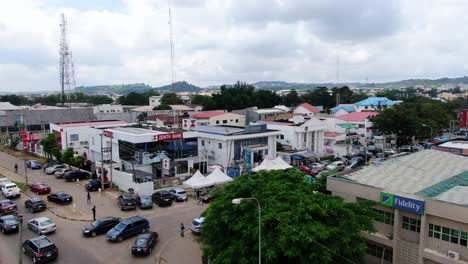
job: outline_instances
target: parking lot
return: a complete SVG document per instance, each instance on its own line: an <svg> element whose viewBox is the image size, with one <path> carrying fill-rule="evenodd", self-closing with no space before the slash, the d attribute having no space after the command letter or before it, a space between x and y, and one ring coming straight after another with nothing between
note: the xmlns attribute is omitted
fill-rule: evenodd
<svg viewBox="0 0 468 264"><path fill-rule="evenodd" d="M18 206L19 212L23 217L23 240L37 236L33 231L27 229L26 223L31 219L43 216L51 218L57 225L57 232L48 235L59 249L59 257L57 263L104 263L110 261L114 263L201 263L201 253L199 247L189 229L192 219L197 217L205 210L207 205L197 205L195 200L191 198L186 202L175 203L171 206L161 208L155 205L152 209L144 210L140 209L122 212L117 206L118 192L91 193L91 204L87 204L87 193L84 189L84 182L66 182L62 179L57 179L52 175L47 175L40 170L33 170L27 169L29 183L40 181L48 182L52 187L52 192L59 191L64 191L72 195L74 200L73 204L60 206L46 201L50 210L32 214L24 209L24 201L28 199L27 195L38 196L30 193L24 194L19 198L13 200ZM130 252L134 238L127 239L120 243L107 242L104 234L94 238L87 238L82 236L81 229L92 221L92 215L91 210L92 206L96 206L96 217L113 216L124 218L136 215L144 215L150 223L150 231L156 231L159 235L159 241L149 257L133 257ZM0 263L17 263L20 248L19 233L7 235L0 234ZM14 180L24 175L23 161L0 151L0 173ZM180 238L177 227L182 221L188 230L184 238ZM11 172L16 161L19 166L19 176ZM22 254L24 263L32 263L31 259ZM39 195L43 200L47 200L46 195Z"/></svg>

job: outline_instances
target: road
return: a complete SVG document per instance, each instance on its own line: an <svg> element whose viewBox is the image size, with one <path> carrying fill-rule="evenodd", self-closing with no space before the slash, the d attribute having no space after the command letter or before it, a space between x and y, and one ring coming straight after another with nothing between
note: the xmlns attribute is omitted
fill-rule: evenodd
<svg viewBox="0 0 468 264"><path fill-rule="evenodd" d="M56 179L51 175L47 175L40 170L33 170L27 169L29 183L40 181L48 182L52 187L52 191L66 191L74 197L75 204L62 206L51 203L46 204L54 211L61 215L89 221L79 221L69 220L56 216L50 210L33 214L24 210L24 202L28 197L24 194L19 198L14 200L23 216L23 240L37 236L25 227L28 220L41 216L47 216L57 223L57 231L49 236L59 249L59 258L57 263L78 264L105 263L111 261L115 263L155 263L158 256L162 254L165 247L178 236L177 227L182 221L188 229L192 220L197 217L206 209L206 205L197 206L195 201L190 199L188 202L176 203L169 207L161 208L155 205L151 210L136 210L121 212L116 204L116 193L92 193L91 205L86 204L86 193L83 188L84 183L66 182L62 179ZM105 234L94 238L86 238L81 235L81 228L92 220L91 208L94 204L97 209L97 218L105 216L114 216L125 218L136 215L143 215L150 221L150 230L158 232L160 241L154 249L152 254L145 258L136 258L131 255L130 251L134 238L130 238L120 243L111 243L105 240ZM18 263L19 235L17 233L9 235L0 234L0 263ZM12 170L16 161L20 167L18 173L24 177L24 169L22 161L8 154L0 152L0 165ZM201 263L198 252L187 250L185 253L194 255L193 263ZM23 263L32 263L31 259L23 255ZM187 232L186 239L193 239L192 235ZM184 254L185 250L181 249L180 254ZM46 201L46 195L40 196Z"/></svg>

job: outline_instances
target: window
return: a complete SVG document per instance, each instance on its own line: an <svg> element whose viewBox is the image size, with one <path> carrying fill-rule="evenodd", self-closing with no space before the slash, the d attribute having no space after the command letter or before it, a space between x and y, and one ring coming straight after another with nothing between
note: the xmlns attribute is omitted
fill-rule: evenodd
<svg viewBox="0 0 468 264"><path fill-rule="evenodd" d="M367 254L377 257L380 259L383 257L384 260L391 262L393 262L393 252L392 248L386 247L382 245L372 244L374 243L367 242Z"/></svg>
<svg viewBox="0 0 468 264"><path fill-rule="evenodd" d="M404 216L403 217L402 224L402 228L415 232L420 232L421 221L416 219Z"/></svg>
<svg viewBox="0 0 468 264"><path fill-rule="evenodd" d="M365 128L365 125L363 124L359 124L359 128Z"/></svg>
<svg viewBox="0 0 468 264"><path fill-rule="evenodd" d="M223 124L227 124L227 120L223 120Z"/></svg>
<svg viewBox="0 0 468 264"><path fill-rule="evenodd" d="M284 135L280 135L280 139L284 140Z"/></svg>
<svg viewBox="0 0 468 264"><path fill-rule="evenodd" d="M216 120L216 124L219 124L219 120Z"/></svg>
<svg viewBox="0 0 468 264"><path fill-rule="evenodd" d="M205 146L205 141L203 140L201 140L201 145L204 146Z"/></svg>
<svg viewBox="0 0 468 264"><path fill-rule="evenodd" d="M365 109L368 109L368 106L365 106Z"/></svg>
<svg viewBox="0 0 468 264"><path fill-rule="evenodd" d="M78 141L79 139L79 135L77 134L71 134L70 137L70 141Z"/></svg>
<svg viewBox="0 0 468 264"><path fill-rule="evenodd" d="M218 148L221 149L222 149L222 143L218 143Z"/></svg>
<svg viewBox="0 0 468 264"><path fill-rule="evenodd" d="M457 244L464 246L467 246L468 236L468 232L464 232L459 230L453 229L446 227L441 226L432 224L429 224L429 237L430 237Z"/></svg>
<svg viewBox="0 0 468 264"><path fill-rule="evenodd" d="M394 223L394 214L389 212L384 211L377 209L374 208L373 210L377 213L376 221L391 225L395 224Z"/></svg>
<svg viewBox="0 0 468 264"><path fill-rule="evenodd" d="M238 123L239 123L239 119L236 119L235 122Z"/></svg>

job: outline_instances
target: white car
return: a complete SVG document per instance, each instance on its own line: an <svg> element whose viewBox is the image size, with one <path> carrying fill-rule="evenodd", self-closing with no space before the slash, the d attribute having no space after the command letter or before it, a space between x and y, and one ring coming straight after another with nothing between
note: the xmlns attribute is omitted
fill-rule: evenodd
<svg viewBox="0 0 468 264"><path fill-rule="evenodd" d="M345 165L346 164L342 161L336 161L326 166L326 169L331 170L329 171L337 169L341 170L344 169Z"/></svg>
<svg viewBox="0 0 468 264"><path fill-rule="evenodd" d="M15 183L9 182L11 183L6 183L2 186L1 190L3 194L6 198L15 197L19 197L21 193L21 191Z"/></svg>
<svg viewBox="0 0 468 264"><path fill-rule="evenodd" d="M52 165L54 166L47 167L45 171L47 175L48 174L53 174L60 169L68 168L64 165Z"/></svg>
<svg viewBox="0 0 468 264"><path fill-rule="evenodd" d="M396 153L396 151L392 149L385 149L384 152L385 155L395 155Z"/></svg>
<svg viewBox="0 0 468 264"><path fill-rule="evenodd" d="M39 217L28 221L28 229L30 229L35 232L39 235L42 235L53 232L56 230L56 224L50 219L46 217Z"/></svg>
<svg viewBox="0 0 468 264"><path fill-rule="evenodd" d="M4 184L12 182L9 180L11 179L5 178L0 178L0 188L2 188Z"/></svg>

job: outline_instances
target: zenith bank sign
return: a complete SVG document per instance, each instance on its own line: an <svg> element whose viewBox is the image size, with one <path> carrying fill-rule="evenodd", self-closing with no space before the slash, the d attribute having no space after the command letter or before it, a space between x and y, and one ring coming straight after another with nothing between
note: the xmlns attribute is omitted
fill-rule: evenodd
<svg viewBox="0 0 468 264"><path fill-rule="evenodd" d="M392 194L383 192L381 192L380 195L380 203L381 205L394 208L399 209L410 212L420 214L424 214L424 210L425 202L420 200L417 200Z"/></svg>
<svg viewBox="0 0 468 264"><path fill-rule="evenodd" d="M165 134L156 135L154 136L154 140L159 141L167 141L178 140L183 139L183 132L179 132L175 133Z"/></svg>

